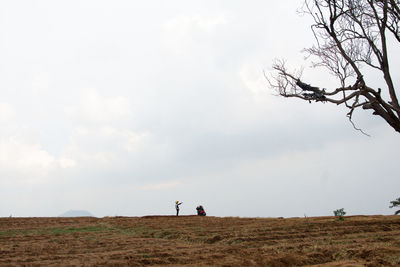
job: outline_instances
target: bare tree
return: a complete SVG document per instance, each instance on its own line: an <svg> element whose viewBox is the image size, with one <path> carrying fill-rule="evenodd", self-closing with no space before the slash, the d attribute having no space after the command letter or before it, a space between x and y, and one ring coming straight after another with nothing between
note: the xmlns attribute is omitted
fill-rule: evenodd
<svg viewBox="0 0 400 267"><path fill-rule="evenodd" d="M339 105L344 104L349 110L347 115L351 122L353 113L356 109L373 110L373 114L381 117L396 131L400 133L400 108L389 65L389 55L388 42L391 41L397 45L400 43L400 0L306 0L303 7L302 12L311 16L314 22L311 28L316 39L316 45L304 50L308 55L318 60L311 64L315 67L325 67L338 81L338 87L330 90L316 86L312 86L301 80L302 71L288 71L284 60L274 62L273 67L274 71L268 79L270 86L279 92L281 96L298 98L308 101L321 101ZM364 78L363 71L369 68L376 70L383 76L381 88L374 88L368 85Z"/></svg>

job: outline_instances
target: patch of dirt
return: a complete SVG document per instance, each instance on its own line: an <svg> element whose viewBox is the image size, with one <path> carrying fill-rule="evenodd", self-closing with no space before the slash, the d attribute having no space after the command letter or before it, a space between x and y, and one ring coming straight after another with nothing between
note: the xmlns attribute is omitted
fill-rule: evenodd
<svg viewBox="0 0 400 267"><path fill-rule="evenodd" d="M185 265L200 266L370 266L400 266L400 216L348 216L343 222L331 217L297 218L248 218L184 216L146 216L144 217L115 217L95 218L91 217L69 218L0 218L0 266L123 266L162 265L181 266Z"/></svg>

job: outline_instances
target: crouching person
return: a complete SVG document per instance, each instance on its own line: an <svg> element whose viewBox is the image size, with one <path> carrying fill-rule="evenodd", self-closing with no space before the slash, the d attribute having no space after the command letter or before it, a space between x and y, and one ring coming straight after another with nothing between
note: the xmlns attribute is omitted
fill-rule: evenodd
<svg viewBox="0 0 400 267"><path fill-rule="evenodd" d="M196 207L197 213L197 215L202 216L206 216L206 213L202 205L200 205Z"/></svg>

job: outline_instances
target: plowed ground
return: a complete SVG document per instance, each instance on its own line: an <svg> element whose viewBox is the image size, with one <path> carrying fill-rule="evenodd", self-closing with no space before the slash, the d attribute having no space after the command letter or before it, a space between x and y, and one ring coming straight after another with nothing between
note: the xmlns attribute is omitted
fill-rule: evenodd
<svg viewBox="0 0 400 267"><path fill-rule="evenodd" d="M94 218L90 217L72 218L0 218L0 266L123 266L164 265L179 266L183 265L202 266L400 266L400 216L358 216L348 217L342 222L333 217L295 218L227 218L188 216L147 216L145 217L116 217Z"/></svg>

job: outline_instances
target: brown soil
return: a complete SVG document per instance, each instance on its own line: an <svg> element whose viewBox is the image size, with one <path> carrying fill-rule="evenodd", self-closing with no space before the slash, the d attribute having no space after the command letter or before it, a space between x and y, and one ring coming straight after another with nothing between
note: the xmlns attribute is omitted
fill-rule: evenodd
<svg viewBox="0 0 400 267"><path fill-rule="evenodd" d="M0 218L0 266L123 266L164 265L179 266L183 265L202 266L400 266L400 216L353 216L341 221L331 217L297 218L229 218L186 216L145 216L147 217L63 218Z"/></svg>

